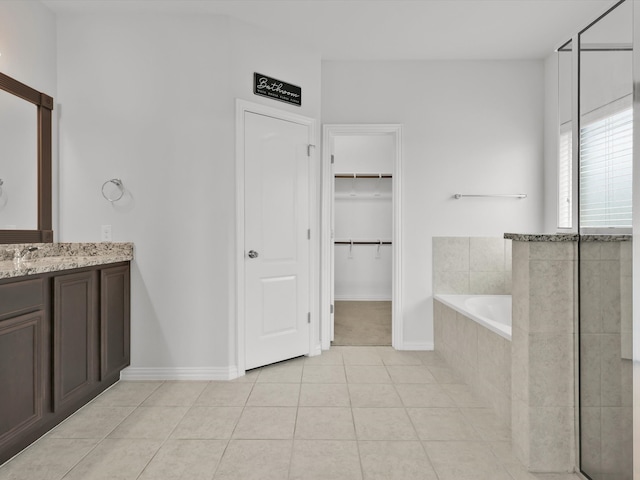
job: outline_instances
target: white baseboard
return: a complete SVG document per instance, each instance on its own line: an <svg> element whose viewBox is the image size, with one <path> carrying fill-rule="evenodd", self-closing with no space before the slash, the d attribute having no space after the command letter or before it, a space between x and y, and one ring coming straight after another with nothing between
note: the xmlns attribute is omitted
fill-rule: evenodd
<svg viewBox="0 0 640 480"><path fill-rule="evenodd" d="M432 351L435 347L433 342L405 342L397 348L398 350L413 351Z"/></svg>
<svg viewBox="0 0 640 480"><path fill-rule="evenodd" d="M392 297L380 296L341 296L337 295L334 297L334 301L392 301Z"/></svg>
<svg viewBox="0 0 640 480"><path fill-rule="evenodd" d="M238 377L237 366L230 366L228 367L170 367L166 368L144 367L128 367L121 372L120 376L120 380L129 380L133 381L150 380L202 380L206 381L223 380L231 380Z"/></svg>

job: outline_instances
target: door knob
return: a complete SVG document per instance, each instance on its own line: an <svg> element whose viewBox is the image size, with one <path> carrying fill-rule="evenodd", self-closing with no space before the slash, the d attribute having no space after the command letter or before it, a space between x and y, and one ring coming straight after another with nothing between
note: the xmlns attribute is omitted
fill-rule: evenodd
<svg viewBox="0 0 640 480"><path fill-rule="evenodd" d="M248 257L254 259L252 258L257 258L259 256L258 252L254 251L255 250L250 250L248 253Z"/></svg>

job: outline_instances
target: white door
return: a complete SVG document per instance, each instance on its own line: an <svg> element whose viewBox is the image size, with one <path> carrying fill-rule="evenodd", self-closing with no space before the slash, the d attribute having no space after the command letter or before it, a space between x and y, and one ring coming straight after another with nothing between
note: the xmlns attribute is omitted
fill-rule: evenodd
<svg viewBox="0 0 640 480"><path fill-rule="evenodd" d="M310 126L246 111L244 116L245 228L245 368L250 369L309 353L310 335L309 315L310 309L309 172L308 148L310 135Z"/></svg>

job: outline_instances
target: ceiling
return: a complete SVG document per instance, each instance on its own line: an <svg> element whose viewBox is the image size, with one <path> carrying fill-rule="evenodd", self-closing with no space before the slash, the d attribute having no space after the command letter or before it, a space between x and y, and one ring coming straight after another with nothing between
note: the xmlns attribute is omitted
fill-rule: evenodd
<svg viewBox="0 0 640 480"><path fill-rule="evenodd" d="M93 12L152 12L226 15L279 33L318 51L324 60L463 60L508 59L541 59L548 55L563 42L612 5L615 0L41 0L56 13Z"/></svg>

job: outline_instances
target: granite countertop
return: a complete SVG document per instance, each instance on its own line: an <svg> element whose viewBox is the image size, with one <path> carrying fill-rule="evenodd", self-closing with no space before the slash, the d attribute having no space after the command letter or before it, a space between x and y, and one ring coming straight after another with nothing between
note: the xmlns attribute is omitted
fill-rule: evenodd
<svg viewBox="0 0 640 480"><path fill-rule="evenodd" d="M632 241L633 235L629 234L607 235L597 234L590 234L584 235L584 234L580 236L580 241L587 242L621 242Z"/></svg>
<svg viewBox="0 0 640 480"><path fill-rule="evenodd" d="M578 240L578 234L525 234L509 233L505 233L504 238L516 241L529 242L570 242Z"/></svg>
<svg viewBox="0 0 640 480"><path fill-rule="evenodd" d="M32 275L121 262L133 260L133 243L41 243L37 244L10 244L0 245L0 279ZM18 264L13 261L15 249L21 250L29 247L37 247L37 250L25 254L22 260Z"/></svg>
<svg viewBox="0 0 640 480"><path fill-rule="evenodd" d="M558 234L527 234L505 233L503 238L515 241L528 242L572 242L576 241L589 242L617 242L632 241L632 235L622 234L613 235L599 234L584 234L580 235L576 233Z"/></svg>

